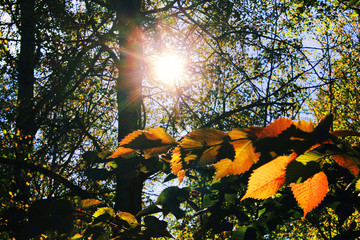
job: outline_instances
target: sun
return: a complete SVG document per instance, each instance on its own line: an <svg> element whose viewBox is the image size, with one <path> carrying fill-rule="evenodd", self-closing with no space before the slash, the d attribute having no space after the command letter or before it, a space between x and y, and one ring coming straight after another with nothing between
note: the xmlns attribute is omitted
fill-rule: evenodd
<svg viewBox="0 0 360 240"><path fill-rule="evenodd" d="M164 84L173 85L177 84L183 78L185 74L185 61L183 57L179 55L170 53L166 53L155 57L153 64L154 72L156 80L160 81Z"/></svg>

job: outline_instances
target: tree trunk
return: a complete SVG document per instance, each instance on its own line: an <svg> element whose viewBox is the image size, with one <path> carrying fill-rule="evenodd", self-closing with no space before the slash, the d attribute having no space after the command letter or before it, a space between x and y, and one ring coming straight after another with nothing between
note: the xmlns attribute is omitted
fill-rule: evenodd
<svg viewBox="0 0 360 240"><path fill-rule="evenodd" d="M21 13L19 30L21 38L20 43L20 51L18 61L18 112L16 122L16 127L19 134L16 156L19 161L26 161L32 149L34 136L36 132L36 129L33 112L34 82L35 80L34 75L35 59L34 61L35 51L35 0L19 0L19 4ZM30 194L26 178L26 174L19 169L14 168L14 181L12 185L12 189L16 194L16 200L22 202L28 202Z"/></svg>
<svg viewBox="0 0 360 240"><path fill-rule="evenodd" d="M142 72L141 68L142 62L142 50L139 24L136 20L140 13L141 1L137 0L131 1L124 0L117 1L115 6L117 17L117 21L119 32L119 43L121 51L120 60L120 70L116 85L117 89L118 119L118 140L120 141L129 133L140 128L141 116L141 104ZM136 177L123 179L121 176L117 176L116 181L115 210L125 211L134 214L141 210L143 185L145 178L140 175ZM126 166L132 166L131 171L137 171L137 166L130 163ZM132 159L126 160L137 162Z"/></svg>

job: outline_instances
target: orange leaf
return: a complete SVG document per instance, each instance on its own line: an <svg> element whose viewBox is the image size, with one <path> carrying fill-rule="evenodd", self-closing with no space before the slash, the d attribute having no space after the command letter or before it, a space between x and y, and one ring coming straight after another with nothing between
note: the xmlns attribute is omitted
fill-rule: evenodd
<svg viewBox="0 0 360 240"><path fill-rule="evenodd" d="M279 118L265 127L259 136L259 138L270 137L276 137L292 125L292 120L287 118Z"/></svg>
<svg viewBox="0 0 360 240"><path fill-rule="evenodd" d="M306 121L302 120L298 121L300 122L294 122L294 125L299 129L305 132L309 132L309 133L314 131L315 127L315 125L311 122Z"/></svg>
<svg viewBox="0 0 360 240"><path fill-rule="evenodd" d="M230 159L226 158L221 160L215 164L214 165L214 166L216 170L216 175L215 179L219 179L228 175L233 174L233 165L232 167L233 161Z"/></svg>
<svg viewBox="0 0 360 240"><path fill-rule="evenodd" d="M320 204L325 197L327 193L328 189L328 182L327 177L324 172L319 172L312 177L308 179L302 183L291 183L291 189L293 193L295 198L300 206L304 212L304 219L306 214L312 210Z"/></svg>
<svg viewBox="0 0 360 240"><path fill-rule="evenodd" d="M162 146L153 148L146 149L144 150L144 154L145 158L149 158L154 155L165 153L172 147L177 144L176 140L165 132L163 128L158 127L155 129L150 129L149 131L145 132L145 135L147 139L156 141L157 140L161 140L161 143L165 145L166 146Z"/></svg>
<svg viewBox="0 0 360 240"><path fill-rule="evenodd" d="M265 199L275 194L281 186L285 181L286 170L286 166L293 160L298 156L295 154L288 156L281 156L267 163L253 171L249 180L248 187L246 193L242 199L248 198L261 199Z"/></svg>
<svg viewBox="0 0 360 240"><path fill-rule="evenodd" d="M240 174L245 172L250 169L251 166L259 160L260 153L256 153L251 141L247 138L247 133L239 129L235 129L229 132L230 142L234 146L235 153L234 162L230 159L223 159L215 164L214 165L216 172L216 178L221 178L228 175L233 174Z"/></svg>
<svg viewBox="0 0 360 240"><path fill-rule="evenodd" d="M177 174L178 182L179 180L179 186L181 184L184 178L185 174L185 170L180 170Z"/></svg>
<svg viewBox="0 0 360 240"><path fill-rule="evenodd" d="M171 161L170 159L171 168L171 172L174 174L178 174L178 172L182 169L181 156L180 148L178 147L176 147L173 152L172 157Z"/></svg>
<svg viewBox="0 0 360 240"><path fill-rule="evenodd" d="M159 127L155 129L151 129L147 131L138 130L133 132L128 135L120 142L119 147L109 158L114 158L132 153L138 150L144 150L144 154L145 158L149 158L153 155L165 153L172 147L176 145L176 140L166 133L162 128Z"/></svg>
<svg viewBox="0 0 360 240"><path fill-rule="evenodd" d="M181 142L181 147L186 150L191 149L197 149L202 148L205 146L211 146L220 145L224 140L224 139L227 135L227 134L219 130L213 129L198 129L194 131L185 136L183 140Z"/></svg>
<svg viewBox="0 0 360 240"><path fill-rule="evenodd" d="M138 130L133 132L128 135L123 139L122 140L119 145L119 149L118 147L115 152L110 156L107 158L115 158L117 157L122 156L136 152L137 149L127 148L121 146L128 144L136 138L143 134L143 132L142 130Z"/></svg>
<svg viewBox="0 0 360 240"><path fill-rule="evenodd" d="M351 156L350 156L346 154L333 154L335 155L331 155L331 156L338 165L342 167L346 168L355 176L357 176L360 170L357 164L352 160Z"/></svg>

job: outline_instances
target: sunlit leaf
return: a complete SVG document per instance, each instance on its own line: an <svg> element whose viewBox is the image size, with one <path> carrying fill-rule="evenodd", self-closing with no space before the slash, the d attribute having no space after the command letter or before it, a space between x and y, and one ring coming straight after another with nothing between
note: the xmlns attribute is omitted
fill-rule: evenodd
<svg viewBox="0 0 360 240"><path fill-rule="evenodd" d="M165 145L166 146L162 146L153 148L146 149L144 150L144 154L145 158L148 158L154 155L159 154L166 153L169 149L177 144L176 140L164 131L164 129L158 127L154 129L150 129L149 131L145 132L145 134L148 139L156 141L157 140L161 140L161 143Z"/></svg>
<svg viewBox="0 0 360 240"><path fill-rule="evenodd" d="M171 162L170 160L171 166L171 170L173 174L177 175L178 172L182 169L181 156L180 148L178 147L176 148L175 148L173 152Z"/></svg>
<svg viewBox="0 0 360 240"><path fill-rule="evenodd" d="M327 193L328 189L328 182L327 177L324 172L319 172L309 179L302 183L291 183L291 189L293 193L295 198L300 206L304 212L304 217L312 210L320 204L325 197Z"/></svg>
<svg viewBox="0 0 360 240"><path fill-rule="evenodd" d="M117 216L121 219L125 221L133 228L137 226L138 226L139 223L138 222L134 215L131 214L127 212L119 212L121 213L117 213L116 216Z"/></svg>
<svg viewBox="0 0 360 240"><path fill-rule="evenodd" d="M250 177L246 193L242 199L248 198L261 199L265 199L275 194L278 190L285 180L286 168L287 165L297 157L294 153L293 155L289 156L280 156L273 160L254 170Z"/></svg>
<svg viewBox="0 0 360 240"><path fill-rule="evenodd" d="M260 154L255 152L255 149L252 144L252 141L247 138L247 133L239 129L235 129L229 132L230 142L233 146L235 151L235 156L233 161L227 158L221 160L214 165L216 172L216 178L221 178L228 175L233 174L240 174L249 170L252 165L258 161Z"/></svg>
<svg viewBox="0 0 360 240"><path fill-rule="evenodd" d="M100 200L96 199L83 199L85 200L81 200L79 203L79 207L82 208L87 208L101 204L103 203Z"/></svg>
<svg viewBox="0 0 360 240"><path fill-rule="evenodd" d="M281 133L287 129L292 125L292 120L287 118L279 118L265 127L261 133L260 135L259 133L260 138L269 137L276 137Z"/></svg>
<svg viewBox="0 0 360 240"><path fill-rule="evenodd" d="M115 212L114 209L113 209L109 207L102 207L104 208L99 208L93 215L94 218L96 218L100 216L105 215L105 214L111 217L114 217L115 216Z"/></svg>
<svg viewBox="0 0 360 240"><path fill-rule="evenodd" d="M315 128L315 125L310 121L301 120L297 122L292 123L297 127L297 128L305 132L313 132Z"/></svg>
<svg viewBox="0 0 360 240"><path fill-rule="evenodd" d="M227 135L227 134L219 130L213 129L198 129L194 131L185 136L184 138L181 142L181 147L184 149L200 149L207 146L215 146L221 144L224 140Z"/></svg>
<svg viewBox="0 0 360 240"><path fill-rule="evenodd" d="M300 155L300 156L297 157L296 161L300 162L304 164L305 164L311 161L317 161L323 157L323 154L315 150L313 150Z"/></svg>
<svg viewBox="0 0 360 240"><path fill-rule="evenodd" d="M352 157L347 154L333 154L331 156L338 165L342 167L346 168L355 176L357 176L359 172L359 167L354 160L353 157Z"/></svg>
<svg viewBox="0 0 360 240"><path fill-rule="evenodd" d="M162 128L159 127L155 129L151 129L147 131L138 130L133 132L128 135L120 142L119 146L113 154L108 158L114 158L125 155L130 154L139 150L143 150L145 158L149 158L153 155L165 153L172 147L176 145L176 140L166 133Z"/></svg>

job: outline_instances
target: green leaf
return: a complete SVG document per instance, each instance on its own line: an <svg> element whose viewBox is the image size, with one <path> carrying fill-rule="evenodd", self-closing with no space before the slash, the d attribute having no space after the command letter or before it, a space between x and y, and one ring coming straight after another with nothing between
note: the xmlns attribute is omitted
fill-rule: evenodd
<svg viewBox="0 0 360 240"><path fill-rule="evenodd" d="M289 184L290 183L301 183L305 181L317 173L321 171L320 166L318 162L312 161L311 161L306 164L301 163L296 160L294 160L287 165L286 172L285 183Z"/></svg>
<svg viewBox="0 0 360 240"><path fill-rule="evenodd" d="M97 152L93 151L88 151L86 152L82 155L83 159L86 163L91 164L101 162L101 158L98 156Z"/></svg>
<svg viewBox="0 0 360 240"><path fill-rule="evenodd" d="M317 161L320 160L323 156L324 155L315 150L308 152L297 157L296 160L296 161L300 162L305 165L309 162L313 161Z"/></svg>
<svg viewBox="0 0 360 240"><path fill-rule="evenodd" d="M138 212L136 215L137 218L148 215L155 213L161 212L161 209L154 204L151 205L144 209Z"/></svg>

